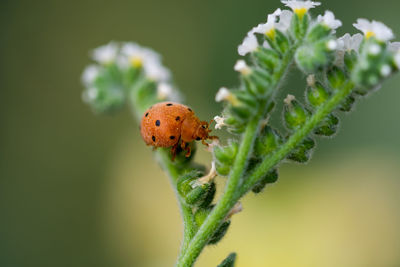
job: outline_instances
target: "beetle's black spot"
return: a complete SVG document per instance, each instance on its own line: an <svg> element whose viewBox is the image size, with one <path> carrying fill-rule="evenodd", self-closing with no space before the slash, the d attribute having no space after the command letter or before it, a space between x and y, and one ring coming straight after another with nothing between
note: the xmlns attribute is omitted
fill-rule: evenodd
<svg viewBox="0 0 400 267"><path fill-rule="evenodd" d="M169 137L171 140L175 139L175 136L171 136Z"/></svg>
<svg viewBox="0 0 400 267"><path fill-rule="evenodd" d="M160 120L156 120L155 124L156 126L160 126Z"/></svg>
<svg viewBox="0 0 400 267"><path fill-rule="evenodd" d="M174 104L170 103L167 103L166 106L172 106Z"/></svg>
<svg viewBox="0 0 400 267"><path fill-rule="evenodd" d="M149 114L149 113L148 111L145 115L146 118Z"/></svg>
<svg viewBox="0 0 400 267"><path fill-rule="evenodd" d="M204 125L201 126L203 127L201 128L206 129L206 126Z"/></svg>
<svg viewBox="0 0 400 267"><path fill-rule="evenodd" d="M188 111L192 112L192 109L190 108L188 108Z"/></svg>
<svg viewBox="0 0 400 267"><path fill-rule="evenodd" d="M199 137L196 138L197 142L198 141L202 139Z"/></svg>
<svg viewBox="0 0 400 267"><path fill-rule="evenodd" d="M174 119L177 121L181 120L180 119L180 116L178 116Z"/></svg>
<svg viewBox="0 0 400 267"><path fill-rule="evenodd" d="M152 137L153 142L157 141L156 140L155 136L152 136Z"/></svg>

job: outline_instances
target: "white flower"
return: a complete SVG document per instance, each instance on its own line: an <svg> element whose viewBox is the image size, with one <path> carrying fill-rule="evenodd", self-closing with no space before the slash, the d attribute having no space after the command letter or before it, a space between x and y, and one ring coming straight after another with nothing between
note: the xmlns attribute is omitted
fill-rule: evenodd
<svg viewBox="0 0 400 267"><path fill-rule="evenodd" d="M359 19L358 18L357 23L353 24L353 26L362 32L363 32L366 38L374 37L380 41L385 42L390 40L394 38L394 36L392 30L382 23L381 22L373 21L371 22L365 19Z"/></svg>
<svg viewBox="0 0 400 267"><path fill-rule="evenodd" d="M112 42L109 43L109 44L101 46L93 50L92 54L92 58L99 63L104 65L109 64L115 61L118 53L118 47L116 43Z"/></svg>
<svg viewBox="0 0 400 267"><path fill-rule="evenodd" d="M143 67L145 73L148 78L157 81L168 81L171 75L169 69L163 66L161 60L161 56L156 52L151 49L143 47L135 43L124 43L121 49L121 54L118 63L120 67L125 68L130 66L139 67Z"/></svg>
<svg viewBox="0 0 400 267"><path fill-rule="evenodd" d="M162 82L158 84L157 89L157 97L158 99L163 100L168 99L173 93L173 88L170 84Z"/></svg>
<svg viewBox="0 0 400 267"><path fill-rule="evenodd" d="M294 13L301 17L305 15L304 14L308 12L309 9L314 8L317 6L318 6L322 3L319 2L307 1L289 0L287 1L282 1L283 4L292 9Z"/></svg>
<svg viewBox="0 0 400 267"><path fill-rule="evenodd" d="M93 83L98 76L100 72L100 68L96 65L90 65L86 67L82 74L82 75L81 79L83 84L88 87L93 84Z"/></svg>
<svg viewBox="0 0 400 267"><path fill-rule="evenodd" d="M253 34L249 32L247 36L244 39L241 45L238 46L238 51L239 55L244 56L248 53L255 51L259 45L257 39Z"/></svg>
<svg viewBox="0 0 400 267"><path fill-rule="evenodd" d="M225 87L221 87L217 93L215 99L216 102L219 102L230 99L232 97L232 93Z"/></svg>
<svg viewBox="0 0 400 267"><path fill-rule="evenodd" d="M146 59L143 66L145 73L145 74L148 78L153 80L156 81L166 81L170 80L171 75L170 70L165 67L160 63L162 62L149 60Z"/></svg>
<svg viewBox="0 0 400 267"><path fill-rule="evenodd" d="M225 122L224 124L225 119L224 117L216 116L214 118L215 123L216 121L215 129L222 129L223 126L226 126Z"/></svg>
<svg viewBox="0 0 400 267"><path fill-rule="evenodd" d="M279 17L281 13L281 9L278 8L274 13L268 15L267 22L262 24L260 24L255 27L250 31L253 33L257 33L264 34L268 36L272 39L275 37L275 25L277 18L278 17Z"/></svg>
<svg viewBox="0 0 400 267"><path fill-rule="evenodd" d="M349 52L352 50L358 52L360 45L363 40L363 35L358 33L351 36L350 34L346 33L346 34L338 39L338 49L341 50Z"/></svg>
<svg viewBox="0 0 400 267"><path fill-rule="evenodd" d="M334 14L330 11L325 11L325 12L324 16L319 15L317 18L317 21L323 24L333 30L335 30L340 27L342 26L342 22L340 20L336 20Z"/></svg>
<svg viewBox="0 0 400 267"><path fill-rule="evenodd" d="M387 77L391 74L392 70L390 66L386 64L382 66L380 70L380 72L383 77Z"/></svg>
<svg viewBox="0 0 400 267"><path fill-rule="evenodd" d="M329 42L328 40L327 47L328 49L332 51L337 49L338 45L337 41L335 40L330 40Z"/></svg>
<svg viewBox="0 0 400 267"><path fill-rule="evenodd" d="M234 70L239 72L244 75L247 75L251 73L251 69L250 68L246 63L244 60L238 60L235 65L234 68Z"/></svg>
<svg viewBox="0 0 400 267"><path fill-rule="evenodd" d="M290 26L291 22L291 21L293 14L291 11L287 10L283 10L279 16L279 22L275 24L276 29L281 30L279 31L284 32L288 30Z"/></svg>

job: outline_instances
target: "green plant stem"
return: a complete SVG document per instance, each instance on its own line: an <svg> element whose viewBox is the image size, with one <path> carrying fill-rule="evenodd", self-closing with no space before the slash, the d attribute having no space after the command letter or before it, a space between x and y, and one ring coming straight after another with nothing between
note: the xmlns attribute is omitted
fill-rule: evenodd
<svg viewBox="0 0 400 267"><path fill-rule="evenodd" d="M184 256L179 256L176 266L179 267L185 267L192 266L195 261L206 244L209 238L221 224L226 217L227 214L241 197L236 194L245 170L253 144L258 132L259 126L267 108L274 97L271 96L261 103L259 111L253 119L249 123L243 136L241 144L226 186L224 194L223 194L215 207L195 235L184 253ZM294 53L299 44L295 44L290 51L287 52L283 58L280 68L276 71L274 76L275 84L270 92L272 96L277 92L286 73L292 61Z"/></svg>
<svg viewBox="0 0 400 267"><path fill-rule="evenodd" d="M183 257L179 258L176 266L181 267L191 266L194 263L201 251L207 243L208 239L220 225L223 220L225 219L226 215L235 204L236 200L234 197L235 193L244 169L245 169L250 151L255 138L255 132L257 131L261 114L258 114L248 125L244 134L241 145L228 181L223 195L215 207L194 237L186 251Z"/></svg>
<svg viewBox="0 0 400 267"><path fill-rule="evenodd" d="M237 193L239 198L245 194L266 174L274 167L280 162L306 137L310 134L312 130L320 124L322 120L336 108L346 97L350 95L354 86L350 81L344 85L342 89L335 93L330 99L317 109L311 117L305 122L303 126L299 129L281 146L278 149L272 156L265 158L262 162L249 176L243 184L240 189Z"/></svg>
<svg viewBox="0 0 400 267"><path fill-rule="evenodd" d="M169 151L160 149L155 152L158 161L162 168L167 174L169 178L171 185L176 195L182 216L184 227L183 240L181 246L181 251L185 251L187 247L195 232L195 225L193 213L191 208L185 205L183 200L179 195L177 191L177 181L179 177L179 171L171 161L169 155ZM134 117L140 122L141 116L145 110L141 110L139 103L136 103L136 98L134 92L135 88L132 88L131 97L129 98L130 102L131 109Z"/></svg>

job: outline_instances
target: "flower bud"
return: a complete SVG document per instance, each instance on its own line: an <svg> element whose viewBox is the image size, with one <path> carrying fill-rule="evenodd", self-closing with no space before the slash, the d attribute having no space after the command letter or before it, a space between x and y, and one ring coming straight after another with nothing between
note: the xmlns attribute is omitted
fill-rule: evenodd
<svg viewBox="0 0 400 267"><path fill-rule="evenodd" d="M339 122L339 119L335 116L333 114L329 114L323 121L320 126L319 126L314 130L314 134L324 136L331 136L335 134L336 133Z"/></svg>
<svg viewBox="0 0 400 267"><path fill-rule="evenodd" d="M327 77L329 84L330 87L334 90L340 90L348 79L345 74L344 71L339 68L335 66L334 65L327 73Z"/></svg>
<svg viewBox="0 0 400 267"><path fill-rule="evenodd" d="M351 80L357 85L358 89L356 93L366 94L377 87L381 82L385 78L391 74L393 70L392 63L393 59L393 55L391 51L389 51L385 43L380 42L374 38L369 38L361 45L358 59L351 74Z"/></svg>
<svg viewBox="0 0 400 267"><path fill-rule="evenodd" d="M229 175L231 167L232 166L224 163L216 162L216 170L218 174L218 175L222 176L226 176Z"/></svg>
<svg viewBox="0 0 400 267"><path fill-rule="evenodd" d="M227 231L230 224L230 220L226 221L225 221L221 224L210 238L207 244L215 244L217 243L223 238ZM210 206L206 208L201 208L197 209L194 215L195 222L198 228L202 225L212 210L214 206Z"/></svg>
<svg viewBox="0 0 400 267"><path fill-rule="evenodd" d="M262 98L270 87L271 81L271 76L267 71L260 68L254 68L252 72L248 75L244 75L243 78L244 83L247 90L247 91L260 98L261 97Z"/></svg>
<svg viewBox="0 0 400 267"><path fill-rule="evenodd" d="M311 152L315 145L315 141L312 138L308 137L297 147L288 155L287 159L300 163L304 163L308 162L311 157Z"/></svg>
<svg viewBox="0 0 400 267"><path fill-rule="evenodd" d="M354 96L352 95L351 95L344 99L344 100L341 104L339 108L340 111L346 112L350 112L353 108L354 104L356 100Z"/></svg>
<svg viewBox="0 0 400 267"><path fill-rule="evenodd" d="M292 95L288 95L284 101L285 104L284 109L284 118L287 128L295 130L302 126L305 122L309 116L309 112L305 110L303 106L297 101L296 101L294 96Z"/></svg>
<svg viewBox="0 0 400 267"><path fill-rule="evenodd" d="M290 30L292 35L295 39L300 40L304 37L308 29L309 25L310 17L307 13L305 14L299 14L295 13L295 14L292 18Z"/></svg>
<svg viewBox="0 0 400 267"><path fill-rule="evenodd" d="M255 63L264 69L272 73L275 68L279 65L280 61L280 57L278 53L271 49L261 48L252 53L254 63Z"/></svg>
<svg viewBox="0 0 400 267"><path fill-rule="evenodd" d="M231 222L228 220L229 221L224 221L218 229L217 227L217 229L208 241L207 245L208 244L212 244L212 245L216 244L224 237L227 232Z"/></svg>
<svg viewBox="0 0 400 267"><path fill-rule="evenodd" d="M262 129L257 138L255 142L254 152L257 157L264 157L269 154L273 152L282 142L281 137L277 131L268 126L267 126Z"/></svg>
<svg viewBox="0 0 400 267"><path fill-rule="evenodd" d="M197 171L192 171L183 175L178 179L177 186L178 191L180 195L187 205L191 207L196 207L203 206L205 201L208 202L207 205L211 202L214 196L215 192L215 185L213 181L206 183L196 183L198 178L201 176L201 173ZM211 201L209 200L211 196Z"/></svg>
<svg viewBox="0 0 400 267"><path fill-rule="evenodd" d="M358 53L353 50L349 51L344 54L344 64L348 72L352 72L356 63L357 63L358 59Z"/></svg>
<svg viewBox="0 0 400 267"><path fill-rule="evenodd" d="M230 253L227 257L222 263L217 266L218 267L234 267L235 262L236 258L236 253Z"/></svg>
<svg viewBox="0 0 400 267"><path fill-rule="evenodd" d="M324 25L320 23L317 23L310 29L306 37L307 42L308 42L312 43L325 38L329 37L330 34L332 30Z"/></svg>
<svg viewBox="0 0 400 267"><path fill-rule="evenodd" d="M232 141L229 145L224 147L220 146L215 146L213 150L215 158L218 162L223 163L228 165L232 165L235 159L236 155L238 151L239 146L237 142Z"/></svg>
<svg viewBox="0 0 400 267"><path fill-rule="evenodd" d="M259 193L264 189L267 184L276 182L278 178L278 173L276 169L274 169L265 175L260 181L256 183L252 189L253 192L257 194L258 193Z"/></svg>
<svg viewBox="0 0 400 267"><path fill-rule="evenodd" d="M307 43L297 49L295 56L296 63L301 70L306 73L313 73L326 65L334 60L334 54L333 52L336 48L336 43L332 38L323 39L312 43Z"/></svg>
<svg viewBox="0 0 400 267"><path fill-rule="evenodd" d="M311 106L315 108L320 106L324 103L326 102L330 95L328 91L324 88L322 84L318 83L316 83L312 85L307 87L306 92L306 98L308 102Z"/></svg>
<svg viewBox="0 0 400 267"><path fill-rule="evenodd" d="M273 50L277 51L281 54L283 54L287 52L289 48L290 45L289 40L286 36L285 34L284 34L280 31L276 29L274 29L274 33L272 36L266 35L264 35L265 39L269 45Z"/></svg>

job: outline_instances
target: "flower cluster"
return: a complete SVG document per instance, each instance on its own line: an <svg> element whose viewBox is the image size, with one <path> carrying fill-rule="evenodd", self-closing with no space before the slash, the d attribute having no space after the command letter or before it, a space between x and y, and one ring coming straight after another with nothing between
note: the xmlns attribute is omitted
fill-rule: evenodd
<svg viewBox="0 0 400 267"><path fill-rule="evenodd" d="M170 71L162 64L160 55L152 50L141 46L135 43L121 43L112 42L93 50L91 55L96 64L89 65L84 71L82 75L82 82L86 88L83 94L83 100L89 104L96 113L111 112L121 108L124 104L128 95L134 93L139 98L138 102L148 105L155 102L165 100L179 100L179 94L172 84ZM133 93L130 88L136 88Z"/></svg>
<svg viewBox="0 0 400 267"><path fill-rule="evenodd" d="M259 24L250 30L238 48L239 56L249 56L250 64L242 59L238 60L233 69L240 74L241 84L239 88L231 89L223 87L218 91L215 100L224 103L223 114L215 117L216 129L224 127L233 134L244 134L250 123L256 119L264 121L255 141L252 156L247 168L251 171L292 137L297 131L301 130L314 114L337 95L351 87L349 92L335 109L325 115L308 136L287 154L286 159L302 163L307 162L315 145L315 136L333 136L337 131L339 123L337 111L349 112L359 96L364 95L378 86L388 76L399 69L400 57L399 43L388 43L393 37L392 31L382 23L360 19L353 25L365 34L346 34L338 39L335 35L337 30L342 24L330 10L314 19L309 15L309 10L320 5L320 3L309 1L281 1L292 10L278 10L267 16L267 22ZM283 101L282 121L287 133L280 133L273 127L269 125L268 118L274 110L277 92L280 85L280 79L287 70L290 58L293 58L298 68L308 76L304 102L289 94ZM216 146L213 151L218 175L229 176L238 152L238 141L232 140L225 146ZM268 183L276 181L278 175L277 170L273 169L265 175L252 190L258 193Z"/></svg>

